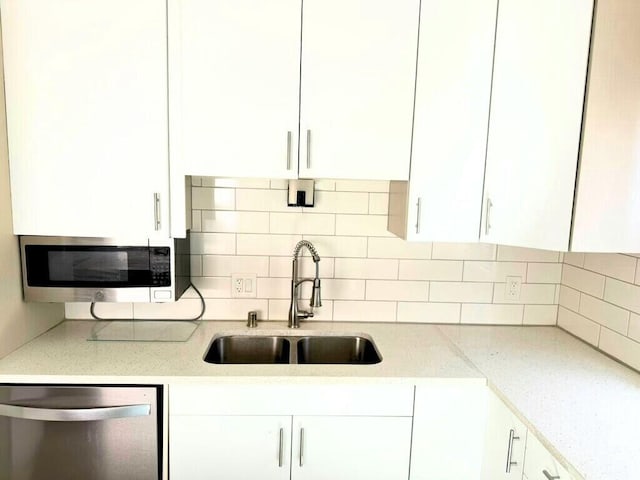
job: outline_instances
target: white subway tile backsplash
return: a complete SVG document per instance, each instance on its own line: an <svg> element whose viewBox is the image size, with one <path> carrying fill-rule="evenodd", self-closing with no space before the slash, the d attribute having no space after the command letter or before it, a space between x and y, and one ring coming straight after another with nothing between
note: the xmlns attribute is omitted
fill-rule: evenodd
<svg viewBox="0 0 640 480"><path fill-rule="evenodd" d="M399 260L399 279L404 280L422 280L445 281L462 281L463 266L463 262L459 261L433 260Z"/></svg>
<svg viewBox="0 0 640 480"><path fill-rule="evenodd" d="M315 203L314 207L309 207L302 209L306 212L325 213L360 214L367 214L369 205L369 194L365 192L345 192L323 191L317 191L315 194Z"/></svg>
<svg viewBox="0 0 640 480"><path fill-rule="evenodd" d="M246 322L248 311L257 311L259 319L268 318L268 300L264 299L228 299L207 299L207 306L204 318L206 320L239 320ZM238 323L239 327L244 326L244 323Z"/></svg>
<svg viewBox="0 0 640 480"><path fill-rule="evenodd" d="M232 233L199 233L191 233L190 240L191 254L224 254L228 255L236 253L236 234Z"/></svg>
<svg viewBox="0 0 640 480"><path fill-rule="evenodd" d="M560 290L559 305L575 312L579 312L580 300L581 295L580 292L572 288L568 287L564 285L561 285Z"/></svg>
<svg viewBox="0 0 640 480"><path fill-rule="evenodd" d="M285 212L289 213L302 212L302 208L298 207L289 207L287 204L287 192L280 190L239 190L236 190L236 209L242 211L273 212Z"/></svg>
<svg viewBox="0 0 640 480"><path fill-rule="evenodd" d="M209 210L235 210L235 194L236 190L232 189L228 189L201 187L194 187L192 190L192 209Z"/></svg>
<svg viewBox="0 0 640 480"><path fill-rule="evenodd" d="M200 232L202 231L201 224L201 211L199 210L192 210L191 221L191 226L190 230L192 233L195 232Z"/></svg>
<svg viewBox="0 0 640 480"><path fill-rule="evenodd" d="M231 255L227 256L217 255L206 255L202 257L202 275L206 277L219 277L230 276L235 273L251 273L255 274L259 277L265 277L269 276L269 257L263 256L241 256Z"/></svg>
<svg viewBox="0 0 640 480"><path fill-rule="evenodd" d="M392 259L367 259L337 258L335 261L335 278L368 279L398 279L398 260Z"/></svg>
<svg viewBox="0 0 640 480"><path fill-rule="evenodd" d="M458 260L496 260L496 245L479 243L441 243L433 243L432 259Z"/></svg>
<svg viewBox="0 0 640 480"><path fill-rule="evenodd" d="M564 308L560 306L558 313L558 325L574 335L597 347L601 328L600 325L578 314Z"/></svg>
<svg viewBox="0 0 640 480"><path fill-rule="evenodd" d="M519 297L516 299L509 298L507 295L507 284L500 283L496 283L494 290L493 303L500 304L528 304L537 305L541 304L550 305L555 303L555 285L547 284L522 284Z"/></svg>
<svg viewBox="0 0 640 480"><path fill-rule="evenodd" d="M640 315L632 313L630 315L630 322L629 327L628 336L638 342L640 342Z"/></svg>
<svg viewBox="0 0 640 480"><path fill-rule="evenodd" d="M269 272L268 276L273 277L285 277L290 279L292 275L292 256L285 257L269 257ZM298 263L298 273L300 278L310 278L315 276L315 264L310 256L299 256ZM328 257L322 256L319 264L319 274L320 278L334 278L334 259Z"/></svg>
<svg viewBox="0 0 640 480"><path fill-rule="evenodd" d="M290 303L290 299L269 299L269 305L268 320L273 321L278 321L287 322ZM322 307L313 308L314 317L303 320L304 322L323 321L333 321L333 301L323 299L322 303ZM305 300L301 299L298 304L300 309L305 310L309 309L308 299Z"/></svg>
<svg viewBox="0 0 640 480"><path fill-rule="evenodd" d="M473 282L505 282L507 276L513 276L520 277L524 283L527 272L527 263L501 262L473 261L464 261L464 273L463 280Z"/></svg>
<svg viewBox="0 0 640 480"><path fill-rule="evenodd" d="M387 217L380 215L346 215L338 214L335 218L335 235L352 236L387 237L393 236L387 229Z"/></svg>
<svg viewBox="0 0 640 480"><path fill-rule="evenodd" d="M585 260L585 253L569 252L564 252L564 263L572 265L576 267L583 268Z"/></svg>
<svg viewBox="0 0 640 480"><path fill-rule="evenodd" d="M332 235L336 233L335 216L330 214L302 213L284 213L270 212L270 232L278 234L299 234L322 235Z"/></svg>
<svg viewBox="0 0 640 480"><path fill-rule="evenodd" d="M497 253L497 261L511 261L534 262L541 262L539 263L548 262L555 263L559 262L559 252L518 247L499 245Z"/></svg>
<svg viewBox="0 0 640 480"><path fill-rule="evenodd" d="M640 313L640 286L634 285L610 278L607 277L604 294L604 299L609 302L636 313Z"/></svg>
<svg viewBox="0 0 640 480"><path fill-rule="evenodd" d="M133 319L133 303L112 303L100 302L95 305L94 311L98 317L109 319ZM82 319L91 318L90 311L90 302L70 302L65 304L65 318L70 319Z"/></svg>
<svg viewBox="0 0 640 480"><path fill-rule="evenodd" d="M640 343L603 327L600 336L599 348L611 355L619 359L637 370L640 370Z"/></svg>
<svg viewBox="0 0 640 480"><path fill-rule="evenodd" d="M562 270L562 264L558 263L528 263L527 270L526 283L541 283L558 284L561 282Z"/></svg>
<svg viewBox="0 0 640 480"><path fill-rule="evenodd" d="M460 316L461 304L455 303L437 303L415 302L398 302L397 322L420 323L460 323Z"/></svg>
<svg viewBox="0 0 640 480"><path fill-rule="evenodd" d="M579 310L580 314L612 330L626 335L629 327L629 319L630 315L629 311L623 309L593 297L582 293Z"/></svg>
<svg viewBox="0 0 640 480"><path fill-rule="evenodd" d="M461 323L478 324L506 324L511 325L522 324L523 318L523 305L504 305L482 304L462 304Z"/></svg>
<svg viewBox="0 0 640 480"><path fill-rule="evenodd" d="M291 299L291 278L275 278L271 277L269 278L257 278L257 298L270 299ZM299 298L305 298L301 293Z"/></svg>
<svg viewBox="0 0 640 480"><path fill-rule="evenodd" d="M375 322L396 322L396 302L372 301L341 301L335 300L333 315L334 321L352 321Z"/></svg>
<svg viewBox="0 0 640 480"><path fill-rule="evenodd" d="M335 188L337 191L360 192L378 192L387 193L389 190L389 181L377 181L347 180L336 180L335 184Z"/></svg>
<svg viewBox="0 0 640 480"><path fill-rule="evenodd" d="M637 263L637 258L620 254L611 254L585 253L584 269L589 270L633 284Z"/></svg>
<svg viewBox="0 0 640 480"><path fill-rule="evenodd" d="M184 297L176 302L164 303L137 303L133 304L133 318L140 319L175 320L187 320L194 319L201 313L201 303L199 299L195 298L186 298Z"/></svg>
<svg viewBox="0 0 640 480"><path fill-rule="evenodd" d="M434 302L472 303L491 303L493 291L493 284L489 283L461 282L430 282L429 301Z"/></svg>
<svg viewBox="0 0 640 480"><path fill-rule="evenodd" d="M243 178L233 178L211 177L201 177L201 185L207 187L215 187L239 189L260 189L269 188L270 183L269 179Z"/></svg>
<svg viewBox="0 0 640 480"><path fill-rule="evenodd" d="M636 270L634 278L634 283L638 285L640 285L640 261L637 262Z"/></svg>
<svg viewBox="0 0 640 480"><path fill-rule="evenodd" d="M305 235L303 238L313 243L322 259L325 256L339 258L359 258L367 256L367 237L351 237Z"/></svg>
<svg viewBox="0 0 640 480"><path fill-rule="evenodd" d="M374 280L366 280L366 300L410 301L427 301L429 293L429 286L428 282L412 281L396 281Z"/></svg>
<svg viewBox="0 0 640 480"><path fill-rule="evenodd" d="M248 233L269 233L269 219L270 213L266 212L251 212L211 210L202 210L201 230L204 232L225 232Z"/></svg>
<svg viewBox="0 0 640 480"><path fill-rule="evenodd" d="M389 193L369 193L369 200L368 213L376 215L385 215L388 213Z"/></svg>
<svg viewBox="0 0 640 480"><path fill-rule="evenodd" d="M323 279L321 293L323 299L338 300L365 300L365 280L326 279Z"/></svg>
<svg viewBox="0 0 640 480"><path fill-rule="evenodd" d="M284 235L262 234L237 234L237 255L254 255L277 256L283 256L292 255L295 245L302 239L302 235Z"/></svg>
<svg viewBox="0 0 640 480"><path fill-rule="evenodd" d="M398 238L380 238L372 237L368 239L368 252L367 256L370 258L386 258L409 259L430 259L432 243L408 242Z"/></svg>
<svg viewBox="0 0 640 480"><path fill-rule="evenodd" d="M228 277L196 277L191 280L205 298L231 298L231 279Z"/></svg>
<svg viewBox="0 0 640 480"><path fill-rule="evenodd" d="M524 305L524 312L523 325L556 325L558 313L558 305Z"/></svg>
<svg viewBox="0 0 640 480"><path fill-rule="evenodd" d="M604 294L605 277L602 275L587 271L564 263L562 275L562 284L596 297L602 298Z"/></svg>
<svg viewBox="0 0 640 480"><path fill-rule="evenodd" d="M191 254L190 259L190 269L192 277L197 277L202 276L203 268L203 264L202 255Z"/></svg>

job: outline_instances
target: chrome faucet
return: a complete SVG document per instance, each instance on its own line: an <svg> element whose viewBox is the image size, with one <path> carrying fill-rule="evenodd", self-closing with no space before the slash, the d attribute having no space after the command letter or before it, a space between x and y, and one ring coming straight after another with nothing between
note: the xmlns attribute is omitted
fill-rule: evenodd
<svg viewBox="0 0 640 480"><path fill-rule="evenodd" d="M301 240L295 247L293 255L291 290L291 302L289 310L288 323L288 328L299 328L300 324L300 319L314 317L313 308L322 306L320 292L319 265L320 258L315 248L309 241ZM298 256L302 247L306 247L309 251L315 264L315 278L306 278L298 280ZM310 302L310 307L309 311L302 311L298 310L298 306L297 291L299 286L303 283L308 281L313 283L312 292Z"/></svg>

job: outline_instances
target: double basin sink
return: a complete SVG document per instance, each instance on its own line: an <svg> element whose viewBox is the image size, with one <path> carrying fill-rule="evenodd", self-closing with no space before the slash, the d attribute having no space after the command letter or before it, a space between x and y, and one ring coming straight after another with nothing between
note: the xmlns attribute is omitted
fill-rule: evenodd
<svg viewBox="0 0 640 480"><path fill-rule="evenodd" d="M215 336L212 341L205 355L204 360L209 363L222 364L350 364L365 365L379 363L382 359L375 344L371 338L366 335L309 335L305 336L277 335L232 334Z"/></svg>

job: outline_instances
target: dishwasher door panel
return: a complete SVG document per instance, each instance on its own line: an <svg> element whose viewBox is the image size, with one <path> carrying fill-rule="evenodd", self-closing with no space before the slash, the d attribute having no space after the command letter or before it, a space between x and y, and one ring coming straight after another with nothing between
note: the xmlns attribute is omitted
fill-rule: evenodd
<svg viewBox="0 0 640 480"><path fill-rule="evenodd" d="M101 480L124 479L157 480L160 472L158 430L158 387L80 387L38 386L0 386L0 480L83 479Z"/></svg>

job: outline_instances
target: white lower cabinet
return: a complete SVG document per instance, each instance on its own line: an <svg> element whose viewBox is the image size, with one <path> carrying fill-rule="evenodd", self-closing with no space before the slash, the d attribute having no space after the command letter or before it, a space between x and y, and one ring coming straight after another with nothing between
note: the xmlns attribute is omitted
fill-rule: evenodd
<svg viewBox="0 0 640 480"><path fill-rule="evenodd" d="M169 387L169 475L171 480L244 480L249 479L272 480L348 480L360 478L371 480L406 480L409 476L414 386L410 385L394 386L316 386L203 386L186 385Z"/></svg>
<svg viewBox="0 0 640 480"><path fill-rule="evenodd" d="M420 385L416 387L410 474L410 480L463 480L480 478L482 463L486 416L486 402L487 390L485 382L472 381L464 383L458 380L435 382L431 385Z"/></svg>
<svg viewBox="0 0 640 480"><path fill-rule="evenodd" d="M531 480L573 480L575 479L542 444L533 434L529 433L527 440L526 452L524 463L524 478Z"/></svg>
<svg viewBox="0 0 640 480"><path fill-rule="evenodd" d="M481 480L518 480L522 478L527 436L527 428L515 415L493 392L489 390L488 394L487 417L487 425L485 434L484 453Z"/></svg>

